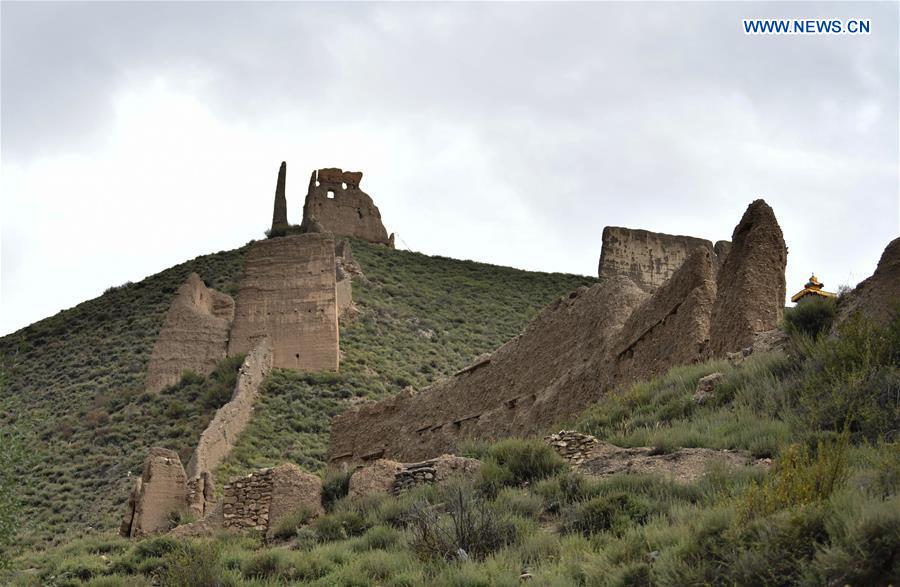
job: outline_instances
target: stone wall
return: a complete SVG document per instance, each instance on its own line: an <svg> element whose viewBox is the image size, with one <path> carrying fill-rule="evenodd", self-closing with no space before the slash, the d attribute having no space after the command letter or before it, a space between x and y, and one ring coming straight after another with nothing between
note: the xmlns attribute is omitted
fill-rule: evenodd
<svg viewBox="0 0 900 587"><path fill-rule="evenodd" d="M372 198L359 188L363 172L351 172L333 168L327 168L314 171L311 176L308 193L305 201L303 215L304 221L311 217L315 217L325 229L337 235L356 237L374 243L389 244L390 240L381 219L381 215Z"/></svg>
<svg viewBox="0 0 900 587"><path fill-rule="evenodd" d="M195 479L205 472L211 474L230 452L239 435L244 429L251 418L260 387L272 366L272 351L270 342L267 336L254 340L254 346L246 356L239 370L237 381L231 400L217 411L212 421L202 433L187 468L188 478Z"/></svg>
<svg viewBox="0 0 900 587"><path fill-rule="evenodd" d="M223 506L224 528L229 529L235 529L239 530L252 529L266 531L268 527L269 513L273 489L273 469L264 469L231 481L223 487Z"/></svg>
<svg viewBox="0 0 900 587"><path fill-rule="evenodd" d="M272 346L273 367L309 371L338 370L339 350L335 272L334 239L329 233L292 235L255 242L248 251L236 303L235 314L228 351L230 355L250 352L253 339L268 335Z"/></svg>
<svg viewBox="0 0 900 587"><path fill-rule="evenodd" d="M664 284L698 246L707 248L715 260L715 253L711 242L703 239L687 236L670 235L643 230L609 226L604 228L602 235L602 246L599 264L599 277L626 276L640 287L651 292Z"/></svg>
<svg viewBox="0 0 900 587"><path fill-rule="evenodd" d="M273 468L265 469L234 479L224 486L222 503L223 525L224 529L243 530L251 529L261 531L270 536L280 520L286 516L301 508L306 509L311 518L322 515L324 510L321 504L321 495L322 485L319 477L303 472L296 464L284 464Z"/></svg>
<svg viewBox="0 0 900 587"><path fill-rule="evenodd" d="M184 371L192 371L201 375L209 374L219 361L225 358L230 324L234 316L234 303L231 297L206 287L202 280L196 273L192 273L179 289L168 310L150 357L148 368L146 390L155 393L179 381Z"/></svg>

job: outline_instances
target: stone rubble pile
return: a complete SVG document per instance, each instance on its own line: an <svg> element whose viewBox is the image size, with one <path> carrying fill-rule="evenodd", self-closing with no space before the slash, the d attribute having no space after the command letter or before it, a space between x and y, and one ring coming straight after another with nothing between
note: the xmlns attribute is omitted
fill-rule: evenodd
<svg viewBox="0 0 900 587"><path fill-rule="evenodd" d="M436 478L435 459L416 463L406 464L403 469L397 472L390 490L390 493L395 496L402 494L417 485L428 484L433 484Z"/></svg>
<svg viewBox="0 0 900 587"><path fill-rule="evenodd" d="M223 499L224 528L267 530L269 518L269 511L273 490L273 468L261 470L243 477L239 478L224 486Z"/></svg>
<svg viewBox="0 0 900 587"><path fill-rule="evenodd" d="M557 453L568 461L573 465L577 466L583 463L591 450L599 442L595 437L572 430L563 430L557 433L544 437L545 442L555 449Z"/></svg>

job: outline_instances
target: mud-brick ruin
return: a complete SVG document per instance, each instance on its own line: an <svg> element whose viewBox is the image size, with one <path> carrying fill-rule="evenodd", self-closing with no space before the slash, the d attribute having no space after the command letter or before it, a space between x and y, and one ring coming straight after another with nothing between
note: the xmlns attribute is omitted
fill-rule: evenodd
<svg viewBox="0 0 900 587"><path fill-rule="evenodd" d="M216 498L214 471L224 461L250 420L262 383L273 367L307 371L337 371L339 367L339 319L352 310L352 276L361 274L347 239L338 239L313 216L308 214L299 228L289 226L286 193L287 167L283 161L277 174L271 238L251 243L246 256L236 299L207 287L200 276L192 273L179 289L166 314L148 365L147 390L155 393L179 381L185 371L208 375L225 356L245 355L230 402L219 409L201 436L186 469L172 450L153 447L145 461L142 476L135 481L121 529L124 536L138 536L168 530L172 512L189 511L203 521L189 531L213 528L253 528L265 530L299 501L309 502L313 514L320 507L321 480L290 465L256 473L251 479L234 480L224 486L224 502ZM346 173L331 169L318 171L321 181L309 189L315 202L319 188L342 189L341 207L354 206L356 221L332 209L330 200L319 208L326 223L340 234L387 244L389 240L372 199L358 189L362 173Z"/></svg>
<svg viewBox="0 0 900 587"><path fill-rule="evenodd" d="M312 172L303 211L303 226L307 225L314 217L324 229L338 235L358 238L371 242L393 246L393 240L388 234L382 222L380 212L371 197L359 188L363 173L344 171L337 168L324 168Z"/></svg>
<svg viewBox="0 0 900 587"><path fill-rule="evenodd" d="M477 475L481 462L455 455L462 440L536 435L577 414L615 388L665 373L671 367L722 357L735 360L777 344L785 297L786 245L773 210L758 199L750 204L727 242L614 227L604 229L598 284L571 292L548 305L518 336L450 377L418 392L409 388L397 396L352 407L332 420L328 465L332 469L357 469L349 478L350 499L378 492L398 495L418 485ZM280 165L270 238L250 245L236 300L207 288L199 275L190 275L167 312L148 370L148 389L157 391L177 380L185 369L207 374L225 355L245 354L231 401L217 411L185 469L174 451L153 447L131 492L120 532L127 537L168 531L172 512L190 511L200 520L171 530L173 535L202 535L213 531L254 529L271 536L280 518L302 506L313 516L321 514L321 479L289 463L228 481L217 494L214 474L249 421L262 384L271 369L338 370L340 319L357 311L352 304L352 279L362 274L343 235L391 246L373 201L358 188L361 174L326 168L313 173L300 227L288 224L285 163ZM691 478L711 456L736 464L753 464L746 455L705 449L681 449L659 460L648 447L623 449L571 430L544 439L577 468L600 476L625 471L668 472L683 480ZM875 273L848 296L839 319L856 310L882 320L900 293L900 241L888 245ZM701 379L694 401L700 403L711 394L721 373Z"/></svg>
<svg viewBox="0 0 900 587"><path fill-rule="evenodd" d="M387 399L355 407L333 418L328 466L339 469L382 458L403 461L423 460L456 451L460 441L469 438L491 440L505 437L535 435L548 426L575 415L615 387L665 372L668 368L740 351L753 342L753 336L776 329L784 305L786 247L774 213L766 203L759 199L750 205L733 234L734 246L714 246L708 241L652 234L613 243L614 251L601 256L601 282L591 288L582 288L548 306L519 336L449 379L418 392L408 391ZM626 249L628 258L652 259L654 247L676 238L673 252L664 264L647 264L655 270L635 273L633 264L609 264ZM725 261L717 260L716 249L725 252ZM604 232L622 237L622 230ZM665 280L660 275L672 271Z"/></svg>

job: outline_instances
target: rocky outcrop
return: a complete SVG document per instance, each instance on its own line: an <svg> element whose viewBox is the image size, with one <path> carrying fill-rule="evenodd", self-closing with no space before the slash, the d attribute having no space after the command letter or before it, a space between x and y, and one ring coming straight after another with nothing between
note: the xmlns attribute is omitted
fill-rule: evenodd
<svg viewBox="0 0 900 587"><path fill-rule="evenodd" d="M287 205L285 190L286 186L286 162L282 162L279 171L277 180L271 232L274 235L288 228Z"/></svg>
<svg viewBox="0 0 900 587"><path fill-rule="evenodd" d="M713 307L710 331L710 350L713 356L721 357L752 345L755 334L776 328L782 319L786 292L785 273L787 250L780 227L772 209L762 200L757 200L750 204L733 233L731 249L717 276L717 296Z"/></svg>
<svg viewBox="0 0 900 587"><path fill-rule="evenodd" d="M711 252L707 247L698 247L668 281L634 311L625 324L619 337L615 351L615 379L622 382L651 378L665 372L674 365L694 363L705 355L709 340L710 316L716 294L715 272Z"/></svg>
<svg viewBox="0 0 900 587"><path fill-rule="evenodd" d="M362 404L333 419L329 459L334 468L383 457L401 461L417 461L455 452L459 440L472 437L486 439L533 434L555 421L577 413L608 390L610 383L608 362L613 342L630 314L648 295L626 278L615 277L589 288L582 288L559 299L543 310L520 335L500 348L488 358L480 360L448 380L436 384L418 393L407 391L381 402Z"/></svg>
<svg viewBox="0 0 900 587"><path fill-rule="evenodd" d="M654 291L666 282L696 248L701 247L708 249L712 259L716 256L711 242L703 239L687 236L663 234L644 230L609 226L604 228L602 236L602 246L598 273L600 278L609 278L615 276L626 276L640 287L648 291Z"/></svg>
<svg viewBox="0 0 900 587"><path fill-rule="evenodd" d="M313 172L310 181L308 193L305 200L303 217L306 224L308 218L315 217L322 226L336 235L351 236L375 243L389 244L389 238L381 219L381 214L370 196L358 188L362 178L362 172L350 172L335 168L325 168Z"/></svg>
<svg viewBox="0 0 900 587"><path fill-rule="evenodd" d="M204 473L211 474L231 451L238 436L244 429L251 418L260 387L272 366L272 350L268 337L262 337L254 341L254 346L246 356L239 370L237 381L231 400L217 411L211 422L202 433L187 468L188 478L193 479L201 477Z"/></svg>
<svg viewBox="0 0 900 587"><path fill-rule="evenodd" d="M234 303L231 297L207 287L196 273L191 273L186 281L179 289L169 308L150 357L146 387L147 391L155 393L170 385L178 382L185 371L191 371L203 375L209 374L226 355L229 327L234 315Z"/></svg>
<svg viewBox="0 0 900 587"><path fill-rule="evenodd" d="M336 295L334 241L330 233L294 235L255 242L248 251L236 303L235 314L228 351L231 355L250 352L253 339L267 335L271 343L273 358L272 367L309 371L338 371L339 339Z"/></svg>
<svg viewBox="0 0 900 587"><path fill-rule="evenodd" d="M134 537L168 531L171 526L172 515L187 510L187 495L186 476L178 455L172 450L161 448L152 448L144 461L142 475L135 483L120 531L123 536Z"/></svg>
<svg viewBox="0 0 900 587"><path fill-rule="evenodd" d="M885 324L893 317L893 313L900 311L900 252L900 237L890 242L885 249L872 276L858 284L856 288L841 299L838 311L837 322L842 322L852 315L858 313L878 324Z"/></svg>
<svg viewBox="0 0 900 587"><path fill-rule="evenodd" d="M353 472L349 480L348 497L352 499L374 494L386 494L391 492L396 476L405 466L401 463L385 459L379 459Z"/></svg>

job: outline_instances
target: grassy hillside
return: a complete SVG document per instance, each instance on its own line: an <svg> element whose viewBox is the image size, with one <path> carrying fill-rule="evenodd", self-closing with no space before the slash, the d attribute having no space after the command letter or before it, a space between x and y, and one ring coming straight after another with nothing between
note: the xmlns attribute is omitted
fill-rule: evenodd
<svg viewBox="0 0 900 587"><path fill-rule="evenodd" d="M142 393L149 355L172 295L192 270L198 273L212 288L235 294L246 247L196 258L136 283L110 289L103 295L0 339L0 357L5 378L0 393L0 435L14 429L26 432L27 471L21 471L19 494L24 498L26 515L19 542L35 545L66 540L72 534L115 529L133 478L149 446L161 445L177 450L185 460L214 412L235 364L224 364L215 378L190 378L156 396ZM584 277L530 272L398 251L354 241L354 253L369 279L354 285L354 296L362 312L357 321L341 329L342 375L316 378L281 371L273 376L256 419L224 473L288 459L314 471L321 465L330 416L340 410L340 401L348 397L389 394L409 385L420 386L461 367L480 353L492 350L519 332L538 310L558 295L592 281Z"/></svg>
<svg viewBox="0 0 900 587"><path fill-rule="evenodd" d="M676 368L654 381L638 383L587 408L574 425L623 444L655 443L661 455L678 446L742 448L775 457L772 470L710 468L698 482L678 483L661 477L621 474L596 479L574 471L541 441L509 439L492 446L473 445L468 453L484 461L481 474L469 481L444 487L424 486L399 498L381 496L332 502L327 515L307 525L301 518L279 526L277 542L266 544L256 535L179 541L164 536L139 542L97 537L77 541L47 553L28 556L18 564L35 571L17 576L16 585L172 586L268 586L302 584L329 586L515 586L523 583L544 586L825 585L888 586L900 581L900 394L900 317L887 326L849 322L837 337L795 338L787 354L759 354L736 367L721 361ZM692 398L698 379L717 370L724 376L711 399L699 406Z"/></svg>

